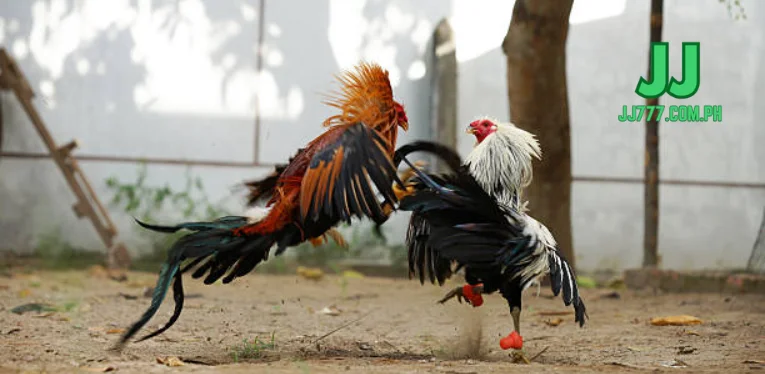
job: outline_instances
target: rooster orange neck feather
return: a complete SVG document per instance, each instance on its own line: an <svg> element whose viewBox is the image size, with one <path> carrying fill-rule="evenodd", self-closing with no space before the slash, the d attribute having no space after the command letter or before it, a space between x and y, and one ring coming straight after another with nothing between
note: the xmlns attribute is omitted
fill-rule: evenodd
<svg viewBox="0 0 765 374"><path fill-rule="evenodd" d="M324 120L324 126L347 125L360 122L378 131L387 141L390 146L395 147L398 131L395 104L389 79L388 72L376 64L362 62L351 71L347 71L336 77L342 86L340 91L330 95L324 103L341 110L341 114L334 115ZM389 150L391 155L395 152L395 148Z"/></svg>

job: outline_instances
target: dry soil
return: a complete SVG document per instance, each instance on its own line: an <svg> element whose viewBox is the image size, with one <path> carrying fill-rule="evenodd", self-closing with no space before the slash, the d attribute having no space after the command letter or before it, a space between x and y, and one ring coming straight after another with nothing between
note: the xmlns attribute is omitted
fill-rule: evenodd
<svg viewBox="0 0 765 374"><path fill-rule="evenodd" d="M186 280L187 305L178 323L164 334L148 341L128 345L120 355L109 350L125 327L139 317L149 303L143 288L153 286L155 274L129 272L127 281L114 281L97 271L12 273L0 278L0 371L92 372L107 371L131 372L312 373L363 372L394 373L605 372L628 371L744 372L765 367L765 297L750 295L690 294L656 295L652 292L598 289L582 290L590 318L583 329L573 323L573 315L550 316L549 312L567 312L567 308L545 288L538 297L534 286L525 292L522 322L527 357L536 356L531 365L514 364L507 351L498 348L499 339L509 333L512 325L506 303L498 294L485 297L485 304L477 309L454 301L441 306L435 302L449 289L460 284L455 281L442 287L406 280L329 276L315 282L295 275L278 276L253 274L227 285L206 286L195 280ZM656 327L648 323L653 316L690 314L703 320L701 325ZM32 311L17 315L12 308L29 303L48 303L57 311ZM162 326L172 310L172 300L168 300L149 325L150 330ZM183 366L168 366L157 362L168 356L181 358ZM323 338L318 338L340 327L338 331ZM558 317L564 321L553 327Z"/></svg>

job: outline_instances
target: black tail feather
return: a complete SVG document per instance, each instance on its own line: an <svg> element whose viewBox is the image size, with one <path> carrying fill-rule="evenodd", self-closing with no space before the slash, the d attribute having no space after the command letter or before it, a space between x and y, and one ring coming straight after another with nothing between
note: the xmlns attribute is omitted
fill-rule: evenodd
<svg viewBox="0 0 765 374"><path fill-rule="evenodd" d="M462 161L459 155L452 149L444 145L438 143L427 141L414 141L416 142L409 143L397 149L394 156L394 165L397 167L406 156L415 152L425 152L433 154L443 161L453 172L459 172L462 166Z"/></svg>
<svg viewBox="0 0 765 374"><path fill-rule="evenodd" d="M180 316L183 307L184 301L184 292L182 282L182 273L178 273L174 276L175 280L173 284L173 293L175 304L174 312L171 317L165 325L161 328L141 338L136 341L137 342L143 341L149 339L162 333L171 327L177 321Z"/></svg>
<svg viewBox="0 0 765 374"><path fill-rule="evenodd" d="M575 313L575 320L580 326L583 326L587 317L585 305L579 294L576 278L573 270L563 256L556 252L551 252L548 256L548 260L550 272L551 289L554 295L557 296L562 293L562 298L566 306L573 305Z"/></svg>
<svg viewBox="0 0 765 374"><path fill-rule="evenodd" d="M197 258L185 265L183 269L181 269L180 273L183 274L187 272L190 269L194 267L199 264L199 263L205 259L204 257L201 257Z"/></svg>
<svg viewBox="0 0 765 374"><path fill-rule="evenodd" d="M177 226L167 226L155 225L143 222L138 219L134 217L134 220L142 227L154 231L166 233L175 233L183 227Z"/></svg>
<svg viewBox="0 0 765 374"><path fill-rule="evenodd" d="M115 348L119 350L155 315L162 303L172 282L175 307L170 320L161 328L137 340L142 341L158 335L170 328L178 319L183 308L184 296L182 274L202 263L192 274L193 278L205 277L204 282L210 285L229 272L228 276L224 279L224 283L230 282L235 278L246 274L267 256L279 233L266 236L250 237L234 236L232 229L247 224L247 217L229 216L210 222L197 222L185 223L174 226L163 226L149 224L136 220L142 227L155 231L170 233L183 229L188 229L194 231L177 240L168 252L168 258L162 266L149 307L139 319L123 335ZM181 264L187 259L193 259L182 268Z"/></svg>
<svg viewBox="0 0 765 374"><path fill-rule="evenodd" d="M150 306L144 313L123 335L117 344L116 349L121 350L125 343L141 329L156 313L165 297L171 281L175 276L181 261L170 257L167 262L162 266L157 283L155 287ZM184 298L181 295L181 300ZM178 296L175 297L177 301Z"/></svg>

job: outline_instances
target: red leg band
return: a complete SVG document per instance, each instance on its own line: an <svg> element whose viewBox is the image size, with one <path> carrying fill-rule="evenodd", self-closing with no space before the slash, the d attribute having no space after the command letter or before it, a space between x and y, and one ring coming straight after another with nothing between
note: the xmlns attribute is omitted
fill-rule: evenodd
<svg viewBox="0 0 765 374"><path fill-rule="evenodd" d="M481 293L474 293L473 288L474 286L469 285L464 285L462 289L463 295L467 299L468 299L473 307L480 307L483 303L483 299Z"/></svg>
<svg viewBox="0 0 765 374"><path fill-rule="evenodd" d="M521 336L515 331L514 331L504 338L501 339L499 343L501 348L505 350L512 348L513 349L521 349L523 346L523 340Z"/></svg>

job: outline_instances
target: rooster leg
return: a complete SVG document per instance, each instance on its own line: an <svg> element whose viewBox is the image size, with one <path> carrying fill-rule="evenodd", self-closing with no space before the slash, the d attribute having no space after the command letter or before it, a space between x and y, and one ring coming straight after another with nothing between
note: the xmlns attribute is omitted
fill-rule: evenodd
<svg viewBox="0 0 765 374"><path fill-rule="evenodd" d="M319 236L321 237L309 238L308 240L313 246L314 247L318 247L322 245L324 243L325 239L323 236Z"/></svg>
<svg viewBox="0 0 765 374"><path fill-rule="evenodd" d="M308 240L315 248L329 242L329 238L332 238L336 244L344 248L348 248L348 244L339 232L336 229L332 228L328 230L328 231L321 235L313 238L308 238Z"/></svg>
<svg viewBox="0 0 765 374"><path fill-rule="evenodd" d="M511 309L511 315L513 319L514 329L514 331L520 334L520 320L521 308L517 306L516 306Z"/></svg>
<svg viewBox="0 0 765 374"><path fill-rule="evenodd" d="M530 360L528 359L522 346L523 342L520 333L520 318L521 310L520 306L511 306L511 315L513 320L514 330L510 335L500 341L500 345L503 349L514 348L514 350L511 354L512 359L516 363L522 362L526 364L531 364Z"/></svg>
<svg viewBox="0 0 765 374"><path fill-rule="evenodd" d="M501 292L508 302L513 322L513 331L506 337L500 340L500 347L503 349L514 349L511 356L516 363L521 362L530 363L523 349L523 340L520 331L520 318L522 309L521 298L521 294L522 288L517 281L506 285L502 288Z"/></svg>
<svg viewBox="0 0 765 374"><path fill-rule="evenodd" d="M347 249L348 248L348 244L343 237L340 232L333 228L331 228L324 234L325 238L325 241L327 236L333 239L337 245Z"/></svg>
<svg viewBox="0 0 765 374"><path fill-rule="evenodd" d="M457 287L450 291L440 300L437 302L442 304L451 299L457 296L457 299L461 304L464 299L470 306L477 307L483 305L483 299L481 295L484 288L482 284L474 285L466 285Z"/></svg>

